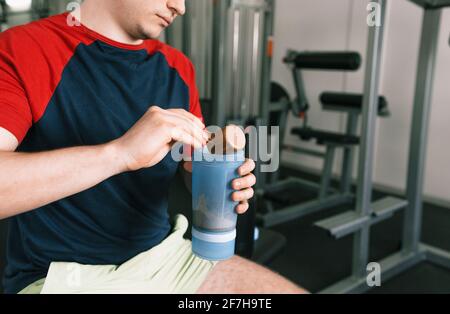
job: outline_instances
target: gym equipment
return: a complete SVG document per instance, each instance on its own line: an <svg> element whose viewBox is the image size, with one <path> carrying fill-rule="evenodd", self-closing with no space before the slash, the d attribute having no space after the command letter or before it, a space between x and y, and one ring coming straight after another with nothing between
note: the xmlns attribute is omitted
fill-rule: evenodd
<svg viewBox="0 0 450 314"><path fill-rule="evenodd" d="M354 199L351 190L352 169L354 157L354 148L359 145L360 139L357 133L358 118L362 111L363 95L359 94L339 92L323 92L320 97L323 109L329 111L343 112L347 114L347 124L345 133L333 132L311 128L308 124L308 115L309 105L304 86L301 71L306 70L329 70L354 71L359 69L361 62L361 56L356 52L303 52L289 51L283 61L291 67L297 98L286 105L285 98L290 99L286 92L281 90L281 86L273 86L274 95L279 95L281 102L271 103L270 111L279 114L279 110L290 110L294 115L302 118L304 122L302 127L292 128L291 133L297 135L303 141L315 140L318 145L322 145L326 147L325 153L314 150L283 145L283 149L322 158L324 162L320 183L293 177L280 181L278 179L277 173L273 174L264 188L264 201L260 203L262 208L257 216L260 224L268 227L299 218L311 213L344 204L350 204ZM344 155L340 183L340 188L337 190L330 187L335 153L336 149L344 149ZM316 198L306 202L294 204L280 192L285 191L300 191L309 190L316 194ZM381 95L378 100L378 116L385 117L389 115L387 100ZM274 209L273 202L283 204L284 208ZM280 125L286 125L286 113L278 123Z"/></svg>
<svg viewBox="0 0 450 314"><path fill-rule="evenodd" d="M8 18L7 11L7 6L5 0L0 0L0 32L1 32L7 29Z"/></svg>
<svg viewBox="0 0 450 314"><path fill-rule="evenodd" d="M270 85L270 75L272 52L273 21L275 4L274 0L198 0L185 2L187 8L185 16L178 18L172 26L166 30L166 42L184 52L192 61L197 71L197 79L204 117L207 125L216 125L222 127L229 123L244 126L263 126L269 117ZM258 252L272 250L272 257L283 247L285 240L282 236L272 232L260 231L260 241L254 241L257 196L250 201L250 208L246 214L239 217L237 227L236 252L245 257L257 256L264 260L256 260L262 262L270 260L270 255ZM247 147L247 155L253 156L257 149L253 147ZM255 171L258 184L263 181L261 172ZM204 32L205 28L213 32ZM265 244L262 248L261 243Z"/></svg>
<svg viewBox="0 0 450 314"><path fill-rule="evenodd" d="M59 0L57 1L47 1L46 5L47 5L48 14L51 15L59 14L68 10L67 6L69 3L80 2L82 1L78 0Z"/></svg>
<svg viewBox="0 0 450 314"><path fill-rule="evenodd" d="M32 11L32 18L35 19L39 19L47 17L50 15L50 5L49 0L33 0L31 9Z"/></svg>
<svg viewBox="0 0 450 314"><path fill-rule="evenodd" d="M0 31L5 31L8 27L7 23L8 21L8 16L20 15L25 14L30 14L30 19L34 20L47 17L50 15L50 6L55 7L53 6L62 4L58 1L53 1L51 5L49 0L31 0L31 7L28 9L24 8L25 11L21 10L22 11L15 11L14 8L9 7L5 0L0 0ZM60 13L59 12L51 12L54 13ZM20 9L20 7L16 8Z"/></svg>
<svg viewBox="0 0 450 314"><path fill-rule="evenodd" d="M270 91L270 68L272 53L272 35L274 4L274 0L226 0L222 1L200 0L187 2L186 15L178 19L166 32L166 41L171 45L183 51L193 62L197 70L197 81L207 124L213 124L222 127L226 124L233 122L240 125L255 125L255 120L264 121L268 115L267 111ZM213 32L204 32L205 28Z"/></svg>
<svg viewBox="0 0 450 314"><path fill-rule="evenodd" d="M213 54L214 22L213 18L215 7L212 1L202 1L187 1L185 15L177 18L174 22L165 32L165 41L170 45L182 51L188 56L195 66L197 83L197 86L199 90L202 108L206 120L210 121L210 107L209 103L211 99L213 79ZM209 102L205 106L204 102Z"/></svg>
<svg viewBox="0 0 450 314"><path fill-rule="evenodd" d="M407 183L406 200L393 197L388 197L372 203L372 172L378 85L383 31L383 23L378 27L369 27L370 40L368 45L369 57L367 61L367 73L365 85L365 93L363 110L364 124L360 155L359 171L356 210L348 212L317 222L316 225L326 230L337 239L347 235L353 234L353 263L351 276L321 291L325 293L352 293L363 292L369 289L366 282L369 251L370 227L375 224L392 216L395 211L405 208L405 214L403 224L403 237L401 250L379 261L382 279L386 280L425 260L446 268L450 268L450 253L435 247L420 243L422 216L424 170L428 127L429 123L430 105L442 8L450 6L450 0L411 0L424 8L421 40L416 82L416 87L410 141ZM383 21L386 0L377 0L382 9Z"/></svg>

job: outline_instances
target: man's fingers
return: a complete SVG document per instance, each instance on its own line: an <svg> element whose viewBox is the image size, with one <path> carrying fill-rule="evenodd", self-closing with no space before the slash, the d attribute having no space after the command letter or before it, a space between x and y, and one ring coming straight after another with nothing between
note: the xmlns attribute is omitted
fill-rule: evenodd
<svg viewBox="0 0 450 314"><path fill-rule="evenodd" d="M169 109L171 110L167 110L172 113L181 115L193 122L197 125L202 129L203 129L206 127L202 121L197 117L191 113L183 109Z"/></svg>
<svg viewBox="0 0 450 314"><path fill-rule="evenodd" d="M175 141L192 146L197 149L201 149L203 146L203 142L182 128L178 127L172 127L170 131L171 137L173 141Z"/></svg>
<svg viewBox="0 0 450 314"><path fill-rule="evenodd" d="M255 162L251 159L247 159L241 167L240 166L238 172L240 176L244 176L252 172L255 168Z"/></svg>
<svg viewBox="0 0 450 314"><path fill-rule="evenodd" d="M249 174L244 177L233 180L232 185L233 189L236 190L240 190L254 186L256 183L256 179L255 175L251 174Z"/></svg>
<svg viewBox="0 0 450 314"><path fill-rule="evenodd" d="M235 203L236 202L246 201L252 198L254 194L254 190L252 188L248 188L240 191L234 192L232 195L232 199Z"/></svg>
<svg viewBox="0 0 450 314"><path fill-rule="evenodd" d="M199 130L199 131L203 138L207 141L209 136L207 130L206 132L205 126L201 120L192 114L182 109L172 109L166 111L174 118L178 118L183 120L193 129Z"/></svg>
<svg viewBox="0 0 450 314"><path fill-rule="evenodd" d="M172 127L181 128L192 136L197 138L201 143L206 144L208 137L207 132L197 124L191 120L181 114L176 114L172 113L165 116L166 122L170 123Z"/></svg>
<svg viewBox="0 0 450 314"><path fill-rule="evenodd" d="M187 133L191 136L195 138L203 144L206 144L206 135L204 131L196 124L182 115L172 114L167 115L164 119L169 125L171 129L175 128L176 129L180 129Z"/></svg>
<svg viewBox="0 0 450 314"><path fill-rule="evenodd" d="M196 125L202 130L206 127L202 121L197 117L191 113L183 109L169 109L165 110L157 106L151 106L149 110L148 110L146 114L150 114L152 111L155 112L163 112L165 113L165 117L173 116L186 119L192 122Z"/></svg>
<svg viewBox="0 0 450 314"><path fill-rule="evenodd" d="M238 205L236 207L236 212L239 214L244 214L249 208L249 203L245 201L243 202L242 202Z"/></svg>

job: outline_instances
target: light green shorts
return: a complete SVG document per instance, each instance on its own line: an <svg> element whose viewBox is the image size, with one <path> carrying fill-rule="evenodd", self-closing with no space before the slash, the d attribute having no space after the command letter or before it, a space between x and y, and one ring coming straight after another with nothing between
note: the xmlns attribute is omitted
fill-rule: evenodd
<svg viewBox="0 0 450 314"><path fill-rule="evenodd" d="M156 293L172 293L191 294L196 292L212 269L218 263L201 259L193 254L191 248L191 241L182 238L188 227L188 220L182 215L176 215L175 224L171 234L158 245L149 250L138 255L121 265L82 265L77 263L57 262L51 263L47 276L23 289L19 294L39 293L46 294L85 293L89 294L106 293L135 293L139 294Z"/></svg>

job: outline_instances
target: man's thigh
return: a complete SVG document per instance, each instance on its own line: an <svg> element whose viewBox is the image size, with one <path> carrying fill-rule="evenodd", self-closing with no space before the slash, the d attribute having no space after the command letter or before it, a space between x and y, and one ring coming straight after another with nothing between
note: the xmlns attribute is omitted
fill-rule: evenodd
<svg viewBox="0 0 450 314"><path fill-rule="evenodd" d="M208 275L203 283L200 287L197 293L202 294L210 293L239 294L254 293L258 294L263 293L308 293L293 283L276 273L266 268L248 260L237 256L232 258L218 263Z"/></svg>

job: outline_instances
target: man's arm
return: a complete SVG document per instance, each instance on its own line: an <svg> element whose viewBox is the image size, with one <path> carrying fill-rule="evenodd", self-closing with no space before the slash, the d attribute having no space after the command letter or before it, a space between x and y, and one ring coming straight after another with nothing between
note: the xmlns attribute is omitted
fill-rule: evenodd
<svg viewBox="0 0 450 314"><path fill-rule="evenodd" d="M17 146L17 141L12 134L3 129L0 133L0 220L5 218L22 213L85 190L101 182L110 177L125 171L131 171L150 167L160 162L169 152L173 144L178 141L196 147L200 147L206 143L207 135L203 132L204 125L194 116L183 110L176 109L166 110L153 106L125 135L118 139L102 145L77 147L37 153L25 153L13 152Z"/></svg>
<svg viewBox="0 0 450 314"><path fill-rule="evenodd" d="M85 190L108 178L125 170L125 165L111 144L107 144L89 147L77 147L37 153L20 153L4 151L0 151L0 219L15 215L44 205ZM5 136L1 136L0 142L5 142Z"/></svg>

